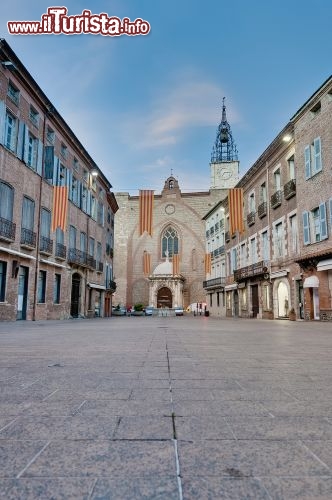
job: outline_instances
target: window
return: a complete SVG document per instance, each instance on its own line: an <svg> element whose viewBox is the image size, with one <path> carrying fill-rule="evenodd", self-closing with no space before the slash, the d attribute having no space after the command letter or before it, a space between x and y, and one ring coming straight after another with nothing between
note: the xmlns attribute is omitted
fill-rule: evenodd
<svg viewBox="0 0 332 500"><path fill-rule="evenodd" d="M100 242L97 242L97 249L96 258L97 262L101 262L102 258L102 246Z"/></svg>
<svg viewBox="0 0 332 500"><path fill-rule="evenodd" d="M303 233L304 245L321 241L328 237L327 230L327 223L326 208L325 203L320 204L320 205L309 212L303 212L302 216L303 224Z"/></svg>
<svg viewBox="0 0 332 500"><path fill-rule="evenodd" d="M80 185L78 180L73 176L72 179L70 195L70 199L75 205L79 206L79 191Z"/></svg>
<svg viewBox="0 0 332 500"><path fill-rule="evenodd" d="M37 164L38 146L38 139L36 138L29 132L28 134L27 155L27 164L34 170L38 169L37 168Z"/></svg>
<svg viewBox="0 0 332 500"><path fill-rule="evenodd" d="M37 111L31 106L30 107L29 118L31 122L32 122L34 126L38 127L39 123L39 115Z"/></svg>
<svg viewBox="0 0 332 500"><path fill-rule="evenodd" d="M97 218L97 222L103 226L104 224L104 206L102 202L98 201Z"/></svg>
<svg viewBox="0 0 332 500"><path fill-rule="evenodd" d="M16 149L17 127L17 119L9 112L6 113L5 124L5 147L11 150L11 151L15 151Z"/></svg>
<svg viewBox="0 0 332 500"><path fill-rule="evenodd" d="M253 193L251 193L249 197L249 212L255 212L255 194Z"/></svg>
<svg viewBox="0 0 332 500"><path fill-rule="evenodd" d="M69 247L73 249L76 249L76 229L74 226L70 226L69 229Z"/></svg>
<svg viewBox="0 0 332 500"><path fill-rule="evenodd" d="M261 256L262 260L267 261L269 260L269 250L268 233L267 231L263 231L261 235Z"/></svg>
<svg viewBox="0 0 332 500"><path fill-rule="evenodd" d="M84 185L82 188L82 192L81 207L83 211L87 213L88 207L88 191L86 187Z"/></svg>
<svg viewBox="0 0 332 500"><path fill-rule="evenodd" d="M86 252L87 246L87 237L86 233L82 232L80 234L80 249L82 252Z"/></svg>
<svg viewBox="0 0 332 500"><path fill-rule="evenodd" d="M74 157L73 162L73 169L78 172L79 172L79 163L78 159Z"/></svg>
<svg viewBox="0 0 332 500"><path fill-rule="evenodd" d="M34 220L35 202L29 198L25 196L23 197L22 210L21 227L27 230L33 231L34 227Z"/></svg>
<svg viewBox="0 0 332 500"><path fill-rule="evenodd" d="M68 151L67 146L63 143L61 143L61 148L60 150L62 157L66 159L68 155Z"/></svg>
<svg viewBox="0 0 332 500"><path fill-rule="evenodd" d="M5 261L0 261L0 302L4 302L5 300L6 279L7 264Z"/></svg>
<svg viewBox="0 0 332 500"><path fill-rule="evenodd" d="M96 198L93 196L91 196L91 216L95 221L97 218L97 205Z"/></svg>
<svg viewBox="0 0 332 500"><path fill-rule="evenodd" d="M96 177L95 175L90 174L90 186L92 190L96 191L97 186Z"/></svg>
<svg viewBox="0 0 332 500"><path fill-rule="evenodd" d="M59 178L59 186L66 186L67 184L67 177L68 173L67 169L64 165L60 163Z"/></svg>
<svg viewBox="0 0 332 500"><path fill-rule="evenodd" d="M267 201L267 194L266 187L266 183L264 182L260 187L260 202L262 203Z"/></svg>
<svg viewBox="0 0 332 500"><path fill-rule="evenodd" d="M217 307L220 307L220 292L217 292Z"/></svg>
<svg viewBox="0 0 332 500"><path fill-rule="evenodd" d="M275 224L274 241L274 247L275 257L278 258L283 256L283 227L282 222Z"/></svg>
<svg viewBox="0 0 332 500"><path fill-rule="evenodd" d="M174 182L175 181L171 180L169 182L169 188L170 190L174 189Z"/></svg>
<svg viewBox="0 0 332 500"><path fill-rule="evenodd" d="M89 255L93 257L94 257L95 249L95 239L91 237L89 237Z"/></svg>
<svg viewBox="0 0 332 500"><path fill-rule="evenodd" d="M168 252L167 256L171 257L175 254L178 254L179 252L178 236L176 231L173 227L169 226L164 231L162 235L162 257L166 257L166 252Z"/></svg>
<svg viewBox="0 0 332 500"><path fill-rule="evenodd" d="M14 190L9 184L2 182L0 182L0 201L1 199L0 208L0 218L2 218L8 221L12 221L13 215Z"/></svg>
<svg viewBox="0 0 332 500"><path fill-rule="evenodd" d="M237 249L235 248L233 248L231 254L231 275L237 268Z"/></svg>
<svg viewBox="0 0 332 500"><path fill-rule="evenodd" d="M41 208L41 236L43 237L50 238L51 218L51 212L45 208Z"/></svg>
<svg viewBox="0 0 332 500"><path fill-rule="evenodd" d="M288 176L289 180L291 180L295 179L295 168L294 155L287 160L288 166Z"/></svg>
<svg viewBox="0 0 332 500"><path fill-rule="evenodd" d="M252 238L250 241L250 254L251 264L255 264L257 261L257 251L256 238Z"/></svg>
<svg viewBox="0 0 332 500"><path fill-rule="evenodd" d="M298 251L298 230L297 217L298 216L294 215L289 218L290 234L290 250L292 254L296 254Z"/></svg>
<svg viewBox="0 0 332 500"><path fill-rule="evenodd" d="M87 184L89 180L89 174L87 170L85 168L83 171L83 179Z"/></svg>
<svg viewBox="0 0 332 500"><path fill-rule="evenodd" d="M41 270L39 271L38 280L38 298L37 296L38 303L45 303L46 293L46 271Z"/></svg>
<svg viewBox="0 0 332 500"><path fill-rule="evenodd" d="M246 245L247 244L243 243L240 248L240 263L241 267L246 267L247 263L246 254Z"/></svg>
<svg viewBox="0 0 332 500"><path fill-rule="evenodd" d="M48 125L46 134L47 140L48 142L53 145L55 141L55 134L54 130L50 127Z"/></svg>
<svg viewBox="0 0 332 500"><path fill-rule="evenodd" d="M281 182L280 169L277 169L274 173L274 183L275 191L279 191L281 188Z"/></svg>
<svg viewBox="0 0 332 500"><path fill-rule="evenodd" d="M19 104L19 99L20 93L18 89L10 82L9 81L8 87L7 94L14 103L18 106Z"/></svg>
<svg viewBox="0 0 332 500"><path fill-rule="evenodd" d="M213 303L213 294L212 293L208 295L210 295L210 306L212 309Z"/></svg>
<svg viewBox="0 0 332 500"><path fill-rule="evenodd" d="M54 304L59 304L60 302L60 298L61 280L61 275L59 274L55 274L54 280L53 295L53 300Z"/></svg>
<svg viewBox="0 0 332 500"><path fill-rule="evenodd" d="M305 147L305 178L308 179L314 175L322 170L321 146L321 139L319 138L315 138L312 144Z"/></svg>

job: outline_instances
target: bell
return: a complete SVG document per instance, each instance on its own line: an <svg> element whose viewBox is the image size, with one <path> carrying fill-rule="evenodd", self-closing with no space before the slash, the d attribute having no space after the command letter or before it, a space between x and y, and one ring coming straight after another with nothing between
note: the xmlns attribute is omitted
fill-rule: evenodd
<svg viewBox="0 0 332 500"><path fill-rule="evenodd" d="M220 141L223 143L227 143L228 141L228 132L226 128L222 129L221 128L220 137Z"/></svg>

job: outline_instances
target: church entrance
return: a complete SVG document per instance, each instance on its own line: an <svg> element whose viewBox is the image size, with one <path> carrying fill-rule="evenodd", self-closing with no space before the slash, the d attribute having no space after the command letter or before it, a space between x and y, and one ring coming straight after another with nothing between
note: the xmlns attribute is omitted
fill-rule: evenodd
<svg viewBox="0 0 332 500"><path fill-rule="evenodd" d="M158 290L157 299L157 308L161 308L165 307L168 308L172 308L172 293L170 289L166 287L163 287Z"/></svg>

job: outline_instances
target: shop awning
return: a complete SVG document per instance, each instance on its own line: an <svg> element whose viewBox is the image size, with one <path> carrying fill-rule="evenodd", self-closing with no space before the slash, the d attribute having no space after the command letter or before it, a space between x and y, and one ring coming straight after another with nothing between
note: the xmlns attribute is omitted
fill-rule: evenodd
<svg viewBox="0 0 332 500"><path fill-rule="evenodd" d="M88 287L100 290L106 290L106 287L104 285L92 283L90 282L88 282L87 285Z"/></svg>
<svg viewBox="0 0 332 500"><path fill-rule="evenodd" d="M319 271L332 270L332 259L326 259L318 262L317 267L317 271Z"/></svg>
<svg viewBox="0 0 332 500"><path fill-rule="evenodd" d="M308 277L304 280L303 287L306 288L318 288L319 286L319 280L316 275L315 277L314 275L309 277Z"/></svg>

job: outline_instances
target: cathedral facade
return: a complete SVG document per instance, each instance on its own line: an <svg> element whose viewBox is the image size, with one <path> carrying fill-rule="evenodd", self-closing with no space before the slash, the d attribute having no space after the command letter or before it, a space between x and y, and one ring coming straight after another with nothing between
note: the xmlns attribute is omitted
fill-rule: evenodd
<svg viewBox="0 0 332 500"><path fill-rule="evenodd" d="M160 194L153 193L152 208L151 231L140 233L140 196L131 196L127 193L116 193L116 198L119 208L115 216L114 265L114 279L117 285L113 303L128 307L138 303L155 307L187 307L191 304L205 302L206 291L202 288L205 277L204 261L206 253L206 225L203 217L212 207L227 196L228 190L237 183L239 176L239 163L234 156L234 148L224 106L223 104L223 117L217 131L217 136L211 157L210 170L210 189L206 191L186 193L182 191L177 179L172 175L165 180L163 188ZM225 145L230 148L229 153L225 155ZM174 263L176 255L176 268Z"/></svg>

